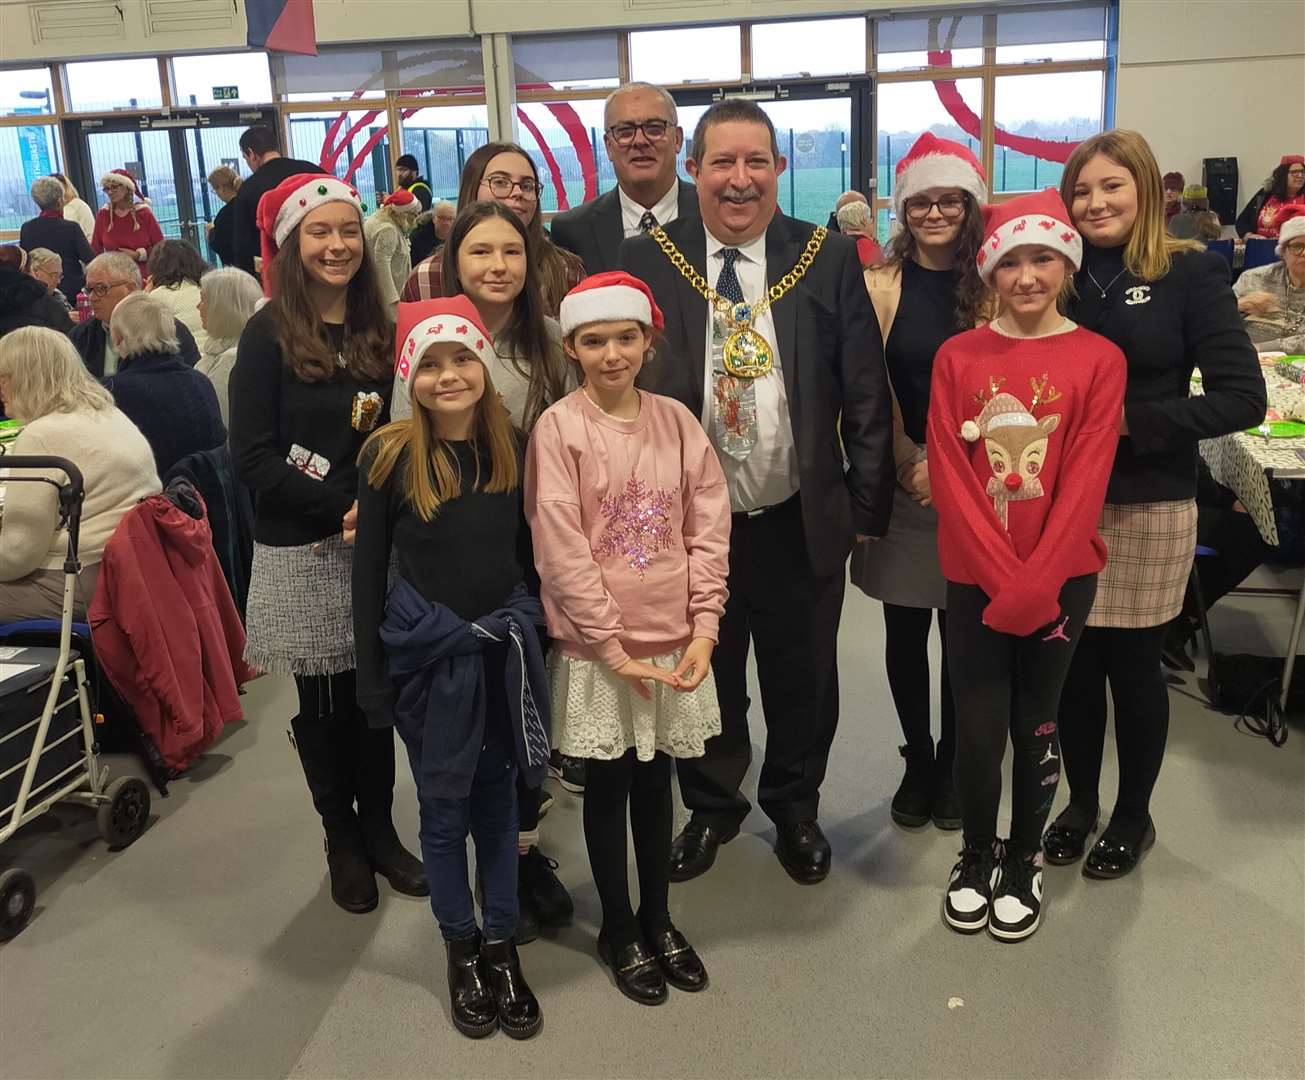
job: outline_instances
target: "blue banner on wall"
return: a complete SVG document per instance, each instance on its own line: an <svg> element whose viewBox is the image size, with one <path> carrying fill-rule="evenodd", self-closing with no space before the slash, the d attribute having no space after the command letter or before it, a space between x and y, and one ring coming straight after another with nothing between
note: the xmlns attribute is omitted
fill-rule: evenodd
<svg viewBox="0 0 1305 1080"><path fill-rule="evenodd" d="M54 171L51 162L49 144L50 130L49 126L24 126L16 129L18 137L20 154L23 167L26 186L30 187L31 183L38 178L49 175ZM17 114L29 113L42 114L43 110L36 108L19 108L12 111Z"/></svg>

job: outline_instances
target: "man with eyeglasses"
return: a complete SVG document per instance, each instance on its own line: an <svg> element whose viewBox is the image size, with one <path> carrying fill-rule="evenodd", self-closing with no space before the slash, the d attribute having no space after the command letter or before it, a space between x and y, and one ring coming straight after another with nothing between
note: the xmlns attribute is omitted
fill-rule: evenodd
<svg viewBox="0 0 1305 1080"><path fill-rule="evenodd" d="M622 240L645 232L656 225L666 225L682 217L699 216L694 185L677 179L676 164L684 135L678 124L675 102L664 89L647 83L633 82L620 87L606 99L604 145L617 177L618 187L576 208L556 215L549 226L555 244L580 256L589 275L614 269Z"/></svg>
<svg viewBox="0 0 1305 1080"><path fill-rule="evenodd" d="M72 327L70 336L89 371L99 380L117 374L119 357L113 347L108 328L112 314L123 298L142 289L142 280L135 259L122 252L107 252L95 257L87 266L85 291L88 295L94 317ZM199 352L192 333L177 319L175 326L181 356L191 368L199 361Z"/></svg>

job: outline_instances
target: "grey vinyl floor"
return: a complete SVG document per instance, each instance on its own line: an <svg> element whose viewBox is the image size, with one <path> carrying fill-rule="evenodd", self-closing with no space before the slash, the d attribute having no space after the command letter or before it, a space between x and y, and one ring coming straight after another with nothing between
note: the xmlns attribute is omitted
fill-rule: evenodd
<svg viewBox="0 0 1305 1080"><path fill-rule="evenodd" d="M1207 709L1194 677L1173 684L1169 751L1154 805L1159 841L1133 876L1111 884L1086 881L1075 868L1048 868L1045 924L1032 939L1017 945L955 935L939 919L940 894L958 846L958 834L899 829L889 819L888 801L899 777L898 732L883 673L879 606L849 589L840 642L844 709L824 792L822 819L835 849L835 869L825 884L805 888L790 881L773 858L771 824L757 811L707 876L672 889L673 915L702 953L712 976L709 990L648 1010L621 998L593 955L598 903L582 845L579 799L562 791L544 824L545 842L577 904L572 928L523 948L523 963L546 1013L542 1034L524 1045L498 1034L476 1044L457 1035L448 1021L442 947L427 903L383 891L379 910L366 917L346 915L329 901L318 827L284 729L295 700L289 681L261 679L248 690L247 713L156 809L148 832L125 852L106 852L88 813L72 806L35 821L0 851L0 865L22 864L35 873L40 893L33 923L0 951L0 1077L1298 1077L1305 1074L1302 1028L1305 970L1305 734L1298 722L1282 750L1235 730L1231 719ZM1233 600L1220 608L1218 630L1247 651L1283 649L1291 609L1283 603ZM401 767L395 809L401 833L415 834L415 796ZM1113 762L1102 797L1113 796Z"/></svg>

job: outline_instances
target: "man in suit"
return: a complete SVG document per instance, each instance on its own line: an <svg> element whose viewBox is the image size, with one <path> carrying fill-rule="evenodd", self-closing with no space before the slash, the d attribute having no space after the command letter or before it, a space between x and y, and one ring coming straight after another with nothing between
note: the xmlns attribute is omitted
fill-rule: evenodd
<svg viewBox="0 0 1305 1080"><path fill-rule="evenodd" d="M678 761L681 793L693 817L673 843L671 879L684 881L708 870L720 845L736 835L751 806L739 789L751 761L746 668L749 644L755 648L767 737L757 801L777 827L776 854L790 876L806 884L823 880L831 866L831 850L817 821L819 792L838 718L837 636L845 582L845 561L854 543L885 535L894 484L890 398L879 331L852 240L827 234L804 271L801 262L815 241L816 226L777 213L778 177L785 167L769 117L752 101L726 100L707 109L694 132L689 169L695 180L701 217L674 221L663 234L630 238L620 248L620 267L648 282L666 318L658 353L642 370L642 386L678 399L701 419L721 459L732 502L729 596L713 660L723 731L708 742L704 758ZM671 244L720 296L752 310L732 309L730 326L674 265L663 244ZM754 306L791 271L799 279L759 314ZM729 335L751 324L751 355L734 350ZM758 360L760 375L742 375L747 360Z"/></svg>
<svg viewBox="0 0 1305 1080"><path fill-rule="evenodd" d="M277 134L269 127L257 125L243 132L239 140L241 154L252 175L240 186L233 200L232 240L235 265L257 276L255 257L261 254L260 235L256 218L258 203L263 195L291 176L303 173L325 173L318 164L281 156Z"/></svg>
<svg viewBox="0 0 1305 1080"><path fill-rule="evenodd" d="M615 269L621 241L682 217L699 215L694 185L678 180L675 163L684 140L674 101L664 89L647 83L633 82L620 87L606 100L604 145L617 177L617 188L573 209L556 215L549 224L553 243L580 256L589 275Z"/></svg>

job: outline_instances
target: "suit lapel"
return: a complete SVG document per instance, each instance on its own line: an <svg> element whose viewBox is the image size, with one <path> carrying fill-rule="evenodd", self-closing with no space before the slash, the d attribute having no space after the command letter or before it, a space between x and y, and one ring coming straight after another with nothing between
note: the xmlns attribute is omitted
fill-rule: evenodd
<svg viewBox="0 0 1305 1080"><path fill-rule="evenodd" d="M683 347L689 363L689 370L694 380L691 399L696 403L695 415L701 414L705 381L707 338L707 302L667 260L667 270L675 279L675 297L683 338ZM679 219L666 229L668 234L690 265L706 277L706 240L701 221L696 218Z"/></svg>
<svg viewBox="0 0 1305 1080"><path fill-rule="evenodd" d="M795 401L798 299L791 289L785 296L771 306L770 310L774 324L783 377L790 402ZM777 213L771 222L766 234L767 287L777 284L793 268L801 254L801 246L786 218Z"/></svg>
<svg viewBox="0 0 1305 1080"><path fill-rule="evenodd" d="M681 220L700 217L700 211L697 197L696 188L693 184L679 180L677 220Z"/></svg>
<svg viewBox="0 0 1305 1080"><path fill-rule="evenodd" d="M596 206L593 218L594 239L597 250L602 253L612 252L614 257L610 260L604 259L604 269L609 270L615 268L615 253L619 248L624 239L624 226L618 191L614 189L601 199L601 205Z"/></svg>

